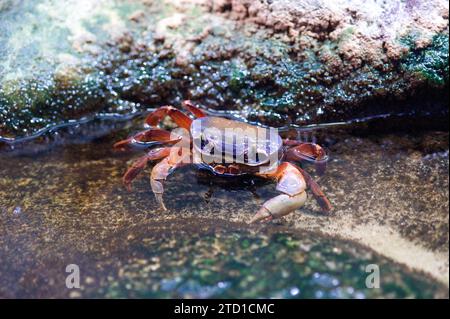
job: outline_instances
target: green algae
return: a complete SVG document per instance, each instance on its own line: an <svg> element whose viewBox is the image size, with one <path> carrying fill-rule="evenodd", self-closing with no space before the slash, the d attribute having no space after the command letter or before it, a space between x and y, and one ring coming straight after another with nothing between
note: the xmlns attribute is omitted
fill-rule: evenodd
<svg viewBox="0 0 450 319"><path fill-rule="evenodd" d="M136 250L140 252L122 266L120 282L114 274L110 275L99 295L86 293L90 297L103 296L117 298L127 297L148 298L374 298L378 297L393 298L432 298L434 289L432 284L393 265L381 258L369 253L363 253L360 248L351 249L344 243L339 243L315 236L296 236L284 233L266 235L242 231L229 234L219 232L200 236L182 237L175 240L169 238L147 241L135 240ZM366 266L375 263L382 271L380 288L374 289L366 287Z"/></svg>
<svg viewBox="0 0 450 319"><path fill-rule="evenodd" d="M413 50L402 60L402 67L406 69L409 73L417 74L427 80L432 85L441 86L448 85L449 75L449 38L448 34L438 34L433 37L431 45L423 49L415 49L414 46L414 37L406 37L402 42L413 48Z"/></svg>
<svg viewBox="0 0 450 319"><path fill-rule="evenodd" d="M47 74L53 71L53 64L60 52L75 54L66 39L70 32L67 28L53 21L49 13L45 11L42 7L46 2L42 0L36 1L24 1L6 0L0 12L2 19L0 26L0 83L2 84L6 81L27 78L39 78L42 74Z"/></svg>
<svg viewBox="0 0 450 319"><path fill-rule="evenodd" d="M96 49L97 42L102 43L111 38L107 26L110 22L112 28L129 25L128 15L135 10L142 8L142 4L136 1L129 2L119 1L102 1L96 4L89 2L64 2L57 4L44 0L30 2L7 0L1 10L2 22L0 26L0 107L0 137L28 136L45 127L96 114L104 108L108 91L101 70L95 69L93 57L70 44L69 38L92 36L86 40L90 47ZM133 29L135 33L142 31L142 26ZM119 100L114 104L120 104ZM78 12L77 16L72 14Z"/></svg>

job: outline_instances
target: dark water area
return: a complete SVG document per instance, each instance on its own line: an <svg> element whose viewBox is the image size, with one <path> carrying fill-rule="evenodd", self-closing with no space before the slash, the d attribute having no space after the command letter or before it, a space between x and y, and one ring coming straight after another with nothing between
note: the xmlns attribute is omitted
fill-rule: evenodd
<svg viewBox="0 0 450 319"><path fill-rule="evenodd" d="M121 183L122 173L143 151L119 152L112 150L113 143L141 129L142 117L122 121L100 121L63 128L30 141L21 141L13 146L3 143L0 151L0 298L52 297L75 298L79 297L210 298L370 298L374 297L397 298L411 297L423 298L448 296L448 288L428 275L411 269L377 253L364 245L338 236L327 236L320 232L321 223L350 217L359 224L374 220L389 224L406 239L420 242L432 251L441 252L448 248L448 130L442 127L433 130L392 132L382 119L346 126L332 126L301 131L285 130L284 135L307 137L324 145L332 153L328 172L319 182L337 209L332 216L322 216L313 200L286 220L251 227L246 223L265 199L275 195L275 184L254 178L224 179L187 167L175 172L167 181L165 199L169 211L161 212L151 192L148 177L151 167L134 183L132 192L128 192ZM71 264L79 265L82 289L66 289L66 267ZM380 289L366 288L366 266L377 264L382 272ZM317 231L299 230L292 220L299 219L303 214L317 221ZM378 205L387 206L393 213L388 215ZM378 194L375 200L369 194Z"/></svg>

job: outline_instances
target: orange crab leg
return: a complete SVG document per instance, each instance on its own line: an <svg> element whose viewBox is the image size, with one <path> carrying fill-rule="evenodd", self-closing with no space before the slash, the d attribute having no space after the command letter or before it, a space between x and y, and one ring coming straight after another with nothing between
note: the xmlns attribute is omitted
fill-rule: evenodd
<svg viewBox="0 0 450 319"><path fill-rule="evenodd" d="M160 148L152 150L145 155L141 157L135 162L132 165L127 171L123 177L123 182L129 191L131 191L131 183L145 167L148 161L157 160L167 157L170 153L170 146L165 148Z"/></svg>
<svg viewBox="0 0 450 319"><path fill-rule="evenodd" d="M152 126L156 126L165 116L171 117L174 122L180 127L185 128L183 129L189 130L192 122L190 118L179 110L174 107L170 106L164 106L157 109L148 115L145 121L148 125Z"/></svg>
<svg viewBox="0 0 450 319"><path fill-rule="evenodd" d="M262 177L277 179L277 190L283 193L265 202L258 212L252 218L249 223L253 223L259 221L266 220L266 221L284 216L294 211L305 204L307 198L306 191L306 183L300 171L293 164L285 162L280 165L275 171L267 174L261 174Z"/></svg>
<svg viewBox="0 0 450 319"><path fill-rule="evenodd" d="M182 102L183 109L184 108L190 112L197 118L201 118L206 116L206 114L196 106L193 102L189 100L186 100Z"/></svg>
<svg viewBox="0 0 450 319"><path fill-rule="evenodd" d="M314 197L319 205L322 209L323 211L328 212L332 210L332 206L330 202L317 183L308 173L299 167L296 168L302 173L302 174L308 186L313 194Z"/></svg>
<svg viewBox="0 0 450 319"><path fill-rule="evenodd" d="M156 128L151 128L151 129L141 132L127 139L118 142L114 144L113 148L122 150L126 149L133 141L146 142L146 141L151 142L151 141L160 142L166 144L173 144L180 141L181 137L173 139L173 133L168 131Z"/></svg>

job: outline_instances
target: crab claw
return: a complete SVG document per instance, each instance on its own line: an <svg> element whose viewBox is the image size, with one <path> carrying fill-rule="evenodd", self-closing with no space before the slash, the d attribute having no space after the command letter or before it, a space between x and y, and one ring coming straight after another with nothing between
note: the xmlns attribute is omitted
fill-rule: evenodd
<svg viewBox="0 0 450 319"><path fill-rule="evenodd" d="M161 193L155 193L155 197L158 203L163 211L167 211L167 209L164 203L163 196L163 194Z"/></svg>
<svg viewBox="0 0 450 319"><path fill-rule="evenodd" d="M292 148L287 151L287 160L297 161L304 162L310 162L315 165L316 171L319 175L323 175L325 173L327 161L328 161L328 156L326 152L320 145L313 143L300 143L300 144ZM289 145L289 141L285 144Z"/></svg>
<svg viewBox="0 0 450 319"><path fill-rule="evenodd" d="M150 177L151 187L154 194L157 202L163 211L167 210L163 200L164 187L164 183L166 179L175 169L184 165L183 158L179 159L171 157L171 155L169 155L154 166L151 173ZM179 154L180 148L172 148L173 154Z"/></svg>
<svg viewBox="0 0 450 319"><path fill-rule="evenodd" d="M252 218L249 222L251 224L260 221L267 221L284 216L290 213L300 207L303 206L306 201L307 197L306 192L302 192L298 194L293 196L282 194L275 197L267 201L260 209Z"/></svg>

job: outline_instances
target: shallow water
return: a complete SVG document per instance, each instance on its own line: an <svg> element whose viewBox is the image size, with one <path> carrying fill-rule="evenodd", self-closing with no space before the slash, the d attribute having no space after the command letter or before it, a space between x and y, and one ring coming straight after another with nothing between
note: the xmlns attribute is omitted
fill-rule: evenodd
<svg viewBox="0 0 450 319"><path fill-rule="evenodd" d="M254 178L224 179L188 167L175 172L167 182L165 198L169 211L160 212L150 190L148 178L137 179L131 194L121 185L121 176L132 160L140 155L141 151L126 153L112 151L111 144L139 129L141 118L129 123L116 123L114 127L97 123L60 132L61 137L52 136L51 141L37 141L16 146L15 151L3 144L0 159L0 297L240 297L309 298L432 297L448 295L448 288L428 274L418 272L378 254L357 242L347 240L341 236L325 236L320 229L329 223L345 220L354 225L371 223L387 224L407 240L418 242L434 253L448 250L448 131L434 131L373 134L373 126L365 124L358 126L314 130L305 133L328 148L332 155L327 174L318 181L336 208L332 215L324 216L312 200L302 209L283 220L264 225L249 226L245 223L265 199L276 194L274 184ZM80 266L81 288L70 290L65 287L66 267L69 263ZM366 266L370 264L377 264L382 272L380 289L366 289ZM310 230L300 230L298 223L309 223Z"/></svg>

